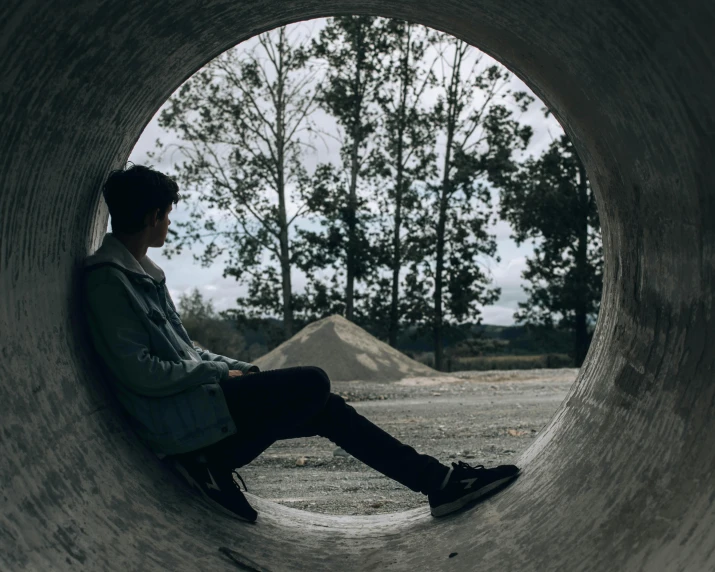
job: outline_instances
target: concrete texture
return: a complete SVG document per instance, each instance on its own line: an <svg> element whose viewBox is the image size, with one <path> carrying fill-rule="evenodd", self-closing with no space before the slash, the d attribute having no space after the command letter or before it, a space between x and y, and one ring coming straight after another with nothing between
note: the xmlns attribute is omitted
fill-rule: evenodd
<svg viewBox="0 0 715 572"><path fill-rule="evenodd" d="M715 566L715 329L713 314L715 246L715 88L715 4L704 0L510 0L297 0L107 0L46 3L39 0L6 0L0 6L0 567L4 570L504 570L712 570ZM478 509L436 521L424 510L359 518L310 514L251 497L260 515L254 526L218 517L182 487L138 444L109 405L77 316L76 278L81 259L98 245L108 220L98 189L110 169L122 166L145 125L171 92L210 58L255 33L302 19L352 11L408 18L457 35L492 54L525 80L551 107L578 148L596 192L604 234L605 280L601 314L591 351L572 389L554 418L521 457L522 478Z"/></svg>

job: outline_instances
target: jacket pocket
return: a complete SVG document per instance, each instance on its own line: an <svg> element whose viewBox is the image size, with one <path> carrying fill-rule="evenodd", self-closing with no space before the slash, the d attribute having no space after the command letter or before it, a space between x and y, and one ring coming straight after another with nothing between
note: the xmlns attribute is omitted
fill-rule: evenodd
<svg viewBox="0 0 715 572"><path fill-rule="evenodd" d="M161 326L167 322L166 318L162 312L155 308L151 308L147 313L148 318L158 326Z"/></svg>
<svg viewBox="0 0 715 572"><path fill-rule="evenodd" d="M179 315L176 313L169 307L167 313L169 323L173 326L174 331L189 348L193 348L193 343L188 333L185 329Z"/></svg>

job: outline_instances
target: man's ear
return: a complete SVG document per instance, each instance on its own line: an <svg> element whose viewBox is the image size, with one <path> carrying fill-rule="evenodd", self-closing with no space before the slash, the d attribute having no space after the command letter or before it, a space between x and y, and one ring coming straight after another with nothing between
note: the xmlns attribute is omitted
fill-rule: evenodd
<svg viewBox="0 0 715 572"><path fill-rule="evenodd" d="M158 225L159 218L158 215L160 208L159 210L158 208L151 211L147 214L149 226L154 227Z"/></svg>

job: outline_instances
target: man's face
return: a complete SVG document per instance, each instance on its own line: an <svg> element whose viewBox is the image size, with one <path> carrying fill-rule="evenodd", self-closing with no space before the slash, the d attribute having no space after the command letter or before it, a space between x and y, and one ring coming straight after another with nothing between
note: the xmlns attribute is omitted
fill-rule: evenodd
<svg viewBox="0 0 715 572"><path fill-rule="evenodd" d="M168 233L168 228L171 223L169 215L173 209L173 204L170 204L164 216L163 220L157 218L157 225L153 229L154 240L152 242L152 246L157 247L161 247L164 245L166 237Z"/></svg>

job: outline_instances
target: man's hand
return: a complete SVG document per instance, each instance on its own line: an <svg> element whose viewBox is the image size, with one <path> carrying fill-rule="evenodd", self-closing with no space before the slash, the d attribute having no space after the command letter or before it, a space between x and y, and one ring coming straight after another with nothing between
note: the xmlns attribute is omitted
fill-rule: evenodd
<svg viewBox="0 0 715 572"><path fill-rule="evenodd" d="M243 372L239 370L229 370L229 378L234 378L239 377L243 375Z"/></svg>

